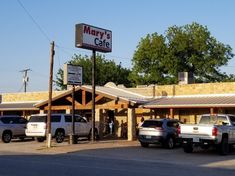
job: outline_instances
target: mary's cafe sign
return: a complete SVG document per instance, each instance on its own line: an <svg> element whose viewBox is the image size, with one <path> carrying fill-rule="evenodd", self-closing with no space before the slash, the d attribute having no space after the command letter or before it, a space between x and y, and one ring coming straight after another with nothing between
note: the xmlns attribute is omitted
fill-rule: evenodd
<svg viewBox="0 0 235 176"><path fill-rule="evenodd" d="M88 49L103 52L111 52L112 50L112 31L109 30L96 27L82 23L76 25L76 34L75 45L77 46L75 47Z"/></svg>

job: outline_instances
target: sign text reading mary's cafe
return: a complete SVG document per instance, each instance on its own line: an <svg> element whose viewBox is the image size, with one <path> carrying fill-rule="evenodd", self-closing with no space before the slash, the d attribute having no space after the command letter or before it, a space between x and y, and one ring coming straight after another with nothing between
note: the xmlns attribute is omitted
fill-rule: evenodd
<svg viewBox="0 0 235 176"><path fill-rule="evenodd" d="M76 47L94 50L102 52L111 52L112 50L112 31L109 30L96 27L82 23L76 25L76 35L75 39Z"/></svg>

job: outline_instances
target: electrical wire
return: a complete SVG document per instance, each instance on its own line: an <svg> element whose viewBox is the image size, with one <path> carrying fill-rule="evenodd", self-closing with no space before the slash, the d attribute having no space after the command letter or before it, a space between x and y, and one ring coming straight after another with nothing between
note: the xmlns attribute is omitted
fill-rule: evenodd
<svg viewBox="0 0 235 176"><path fill-rule="evenodd" d="M49 42L49 44L51 40L50 39L46 33L42 28L33 17L26 8L20 0L17 0L17 1L22 8L31 20L39 30L41 33Z"/></svg>

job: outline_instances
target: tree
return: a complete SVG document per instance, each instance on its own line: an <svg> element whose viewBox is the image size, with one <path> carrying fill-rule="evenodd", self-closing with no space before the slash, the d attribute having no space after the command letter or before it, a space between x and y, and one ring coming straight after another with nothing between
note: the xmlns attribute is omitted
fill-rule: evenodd
<svg viewBox="0 0 235 176"><path fill-rule="evenodd" d="M169 27L166 32L166 36L155 34L149 35L141 40L135 52L132 60L133 64L133 69L130 78L133 81L137 84L162 84L177 83L178 73L181 72L193 72L196 82L213 82L234 80L234 75L226 75L226 73L221 73L219 68L227 64L228 62L234 55L231 47L218 41L213 37L205 26L200 25L197 23L191 23L193 24L178 27L176 26Z"/></svg>
<svg viewBox="0 0 235 176"><path fill-rule="evenodd" d="M97 55L96 58L96 85L102 86L108 82L113 82L116 84L123 84L126 86L130 86L130 82L128 79L129 73L130 75L130 70L121 66L121 63L117 65L113 60L108 60L103 57L105 56ZM68 64L83 66L83 84L90 85L92 84L92 78L91 80L92 70L92 65L91 58L87 56L76 55L75 54L69 62L68 60ZM59 69L56 76L56 83L57 87L61 90L66 89L66 87L63 83L63 74L64 74L62 69Z"/></svg>

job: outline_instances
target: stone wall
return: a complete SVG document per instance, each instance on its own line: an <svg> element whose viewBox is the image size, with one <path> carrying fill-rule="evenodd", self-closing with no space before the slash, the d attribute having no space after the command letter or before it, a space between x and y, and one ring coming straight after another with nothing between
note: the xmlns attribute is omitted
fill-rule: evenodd
<svg viewBox="0 0 235 176"><path fill-rule="evenodd" d="M30 101L34 102L38 101L47 100L48 98L48 92L46 91L44 92L34 92L18 93L5 93L1 94L1 99L2 101L0 102L25 102ZM64 91L53 91L53 96L56 96L62 93L64 93Z"/></svg>
<svg viewBox="0 0 235 176"><path fill-rule="evenodd" d="M193 95L212 94L228 94L235 93L235 82L224 82L220 83L207 83L195 84L175 85L156 85L155 88L155 96L165 96L184 95ZM126 88L126 90L130 90L129 91L150 97L153 97L154 93L154 89L153 85L149 85L151 86L146 86L134 88Z"/></svg>

